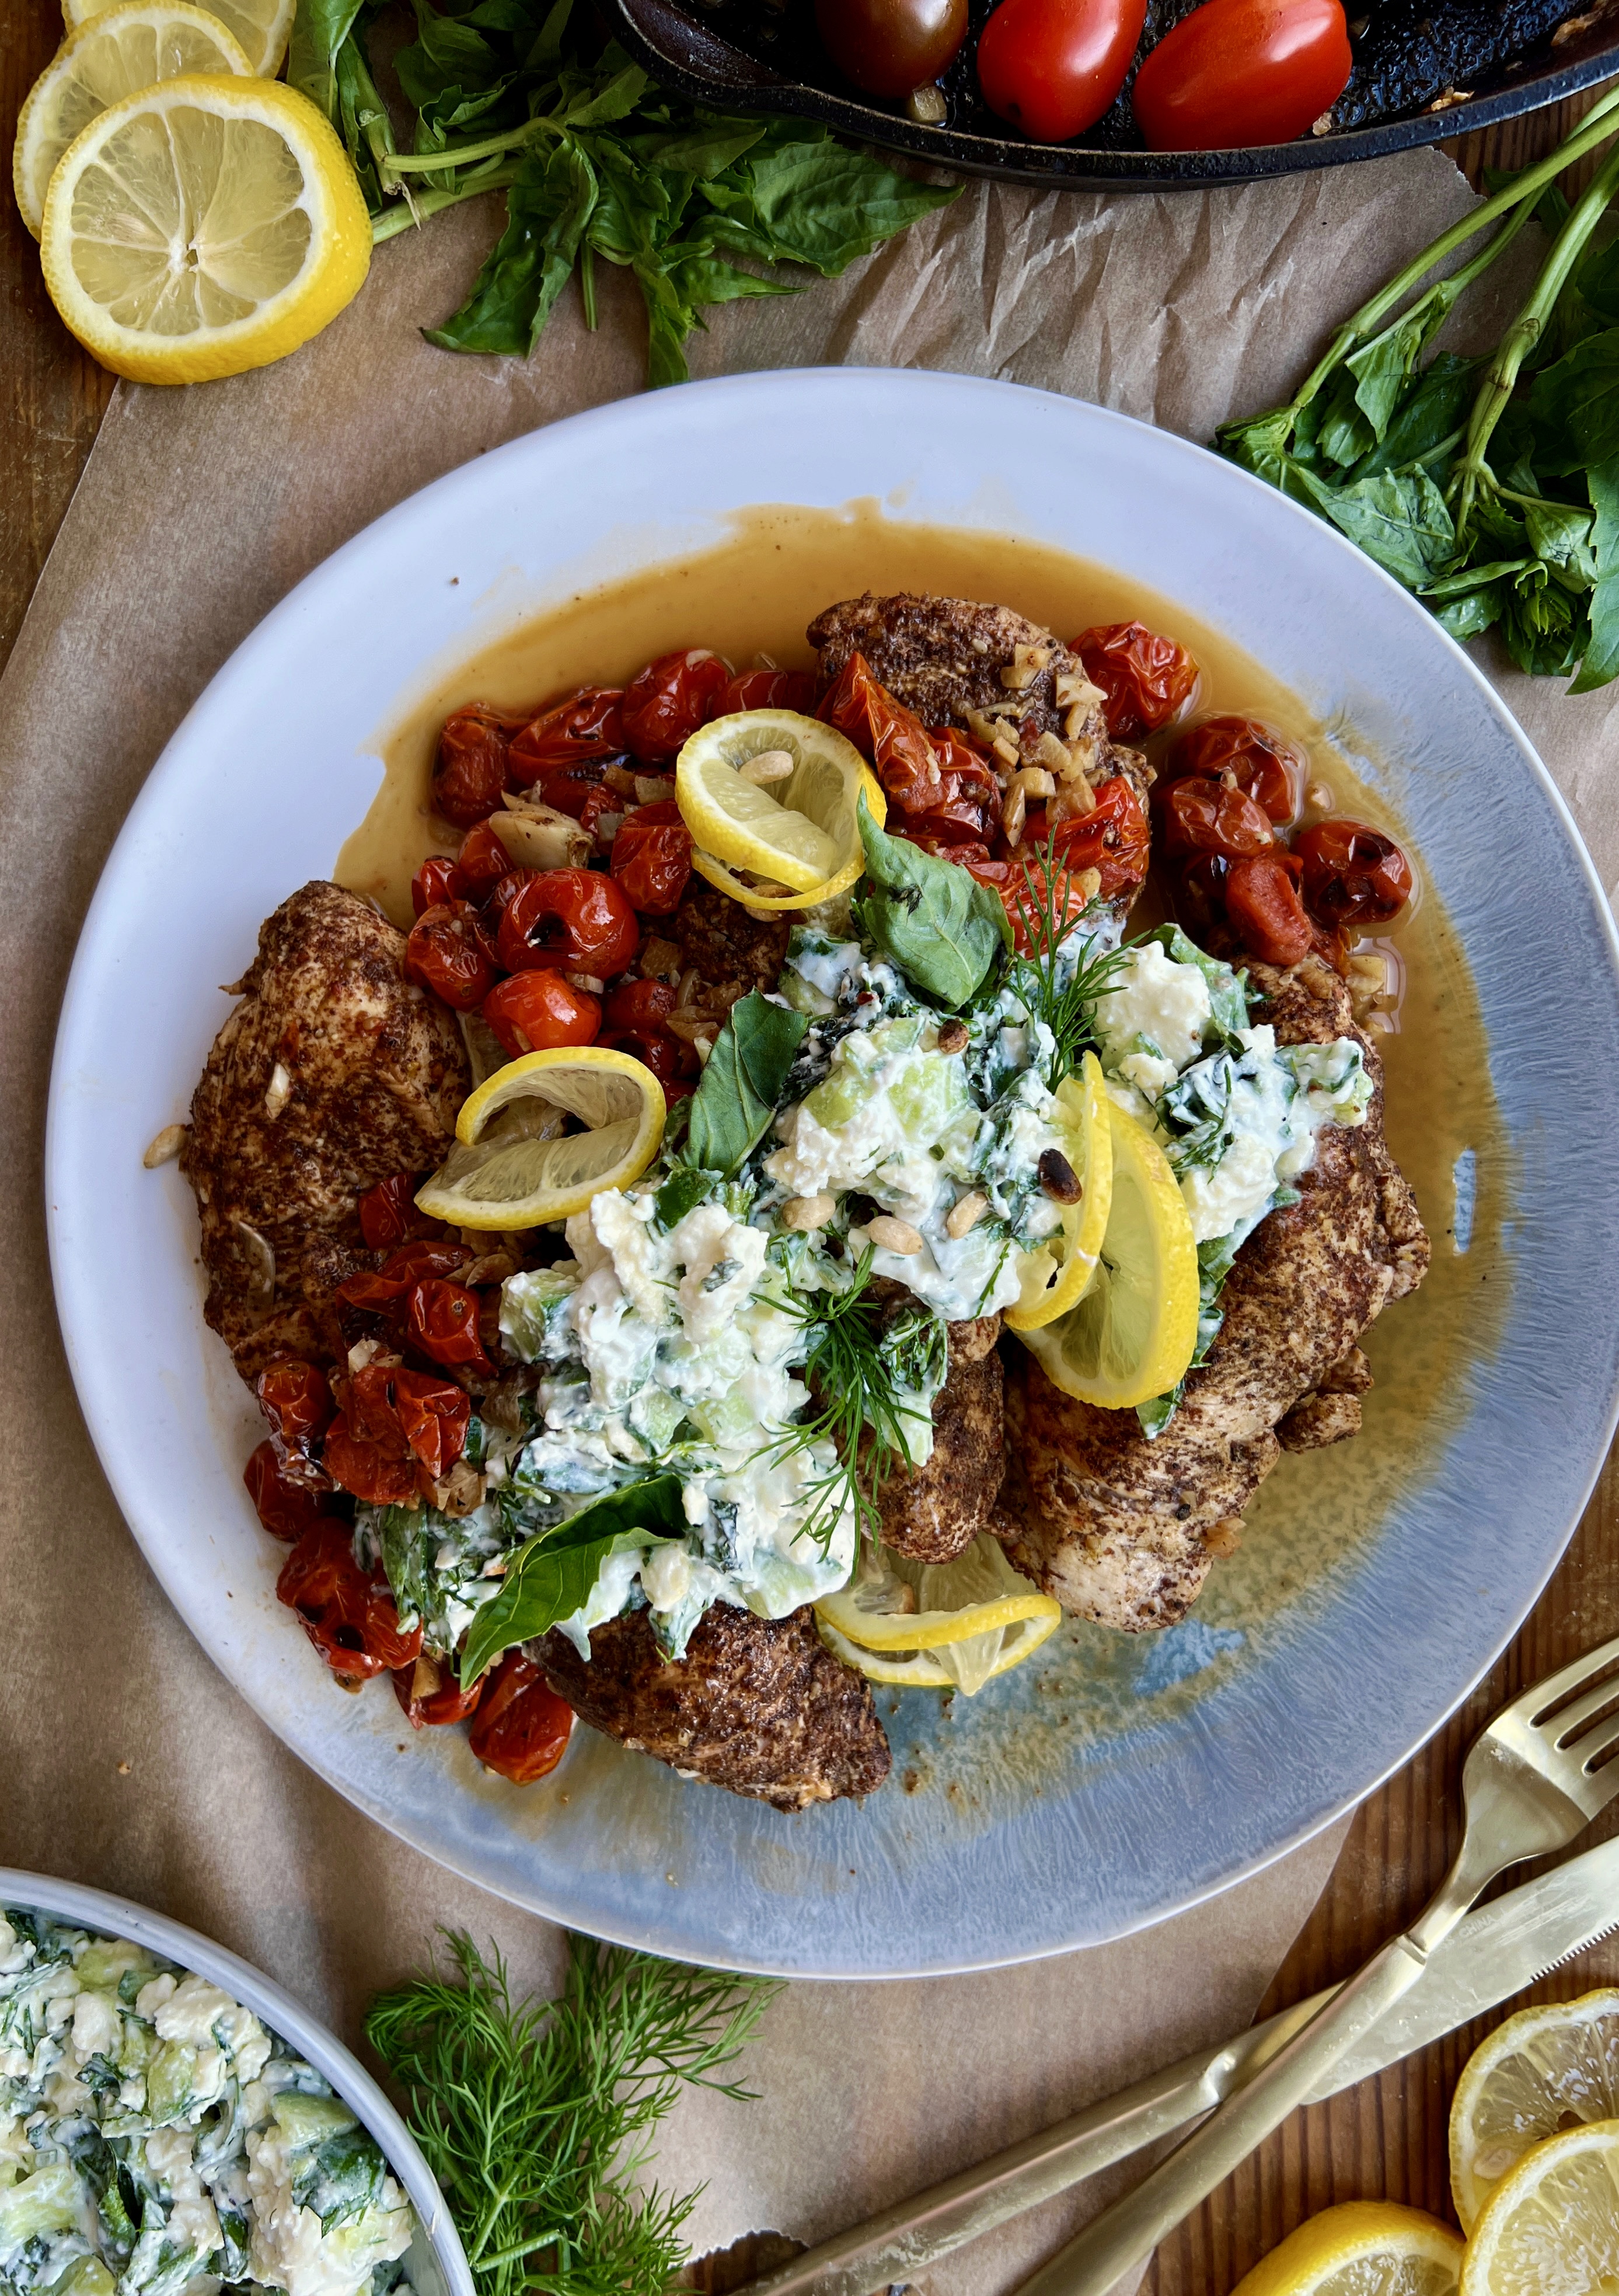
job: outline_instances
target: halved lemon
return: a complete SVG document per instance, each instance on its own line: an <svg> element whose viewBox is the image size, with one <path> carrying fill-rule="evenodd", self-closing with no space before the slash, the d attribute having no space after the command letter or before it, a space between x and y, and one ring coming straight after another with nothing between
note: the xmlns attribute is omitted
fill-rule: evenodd
<svg viewBox="0 0 1619 2296"><path fill-rule="evenodd" d="M1062 1227L1037 1250L1019 1255L1018 1269L1022 1287L1018 1300L1004 1313L1007 1326L1019 1332L1043 1328L1075 1306L1083 1294L1098 1265L1107 1232L1113 1185L1113 1152L1108 1097L1100 1064L1094 1054L1085 1054L1079 1073L1064 1078L1054 1095L1067 1120L1063 1127L1068 1156L1083 1192L1075 1204L1062 1207Z"/></svg>
<svg viewBox="0 0 1619 2296"><path fill-rule="evenodd" d="M806 907L834 898L854 884L865 865L855 811L862 791L879 827L886 819L886 798L871 772L848 739L815 718L783 709L735 713L709 722L686 741L675 765L676 800L693 840L693 865L708 882L754 909L783 910ZM765 758L790 760L790 768L775 778L755 782L741 770Z"/></svg>
<svg viewBox="0 0 1619 2296"><path fill-rule="evenodd" d="M1468 2239L1461 2273L1461 2296L1607 2296L1619 2285L1619 2120L1604 2120L1549 2137L1531 2148L1496 2185Z"/></svg>
<svg viewBox="0 0 1619 2296"><path fill-rule="evenodd" d="M1462 2071L1451 2107L1450 2144L1452 2194L1460 2221L1469 2233L1498 2184L1533 2144L1572 2125L1619 2118L1619 1988L1603 1988L1570 2002L1528 2007L1505 2021L1476 2050Z"/></svg>
<svg viewBox="0 0 1619 2296"><path fill-rule="evenodd" d="M13 184L20 210L30 233L38 239L48 184L58 161L83 128L110 105L159 81L189 73L249 77L252 68L241 46L217 18L187 0L122 0L66 40L23 102L13 148Z"/></svg>
<svg viewBox="0 0 1619 2296"><path fill-rule="evenodd" d="M271 79L277 73L286 52L297 0L209 0L206 12L219 20L246 54L249 72ZM62 0L62 13L70 33L107 12L119 0Z"/></svg>
<svg viewBox="0 0 1619 2296"><path fill-rule="evenodd" d="M415 1197L426 1215L472 1230L519 1230L563 1220L585 1209L596 1194L628 1186L650 1166L661 1143L666 1115L665 1095L654 1073L632 1056L610 1048L584 1046L531 1053L501 1068L470 1094L457 1116L457 1145ZM585 1128L568 1132L569 1117Z"/></svg>
<svg viewBox="0 0 1619 2296"><path fill-rule="evenodd" d="M849 1585L814 1604L823 1638L837 1655L875 1682L976 1693L985 1684L1023 1662L1048 1638L1061 1619L1060 1605L1017 1573L994 1537L984 1532L963 1555L949 1564L933 1565L915 1562L882 1548L864 1550L862 1564Z"/></svg>
<svg viewBox="0 0 1619 2296"><path fill-rule="evenodd" d="M258 368L301 346L348 305L368 273L371 226L355 175L332 127L305 96L274 81L218 75L185 75L125 97L89 122L61 158L45 194L41 237L45 284L65 324L105 367L138 381L189 383Z"/></svg>
<svg viewBox="0 0 1619 2296"><path fill-rule="evenodd" d="M1109 1409L1127 1409L1172 1390L1186 1371L1196 1346L1199 1300L1198 1263L1189 1216L1178 1184L1162 1152L1141 1127L1104 1094L1111 1141L1112 1184L1107 1226L1097 1266L1079 1302L1055 1321L1018 1332L1054 1384L1085 1402Z"/></svg>
<svg viewBox="0 0 1619 2296"><path fill-rule="evenodd" d="M1242 2278L1233 2296L1455 2296L1461 2266L1463 2243L1453 2229L1424 2212L1394 2202L1353 2202L1324 2210L1302 2225Z"/></svg>

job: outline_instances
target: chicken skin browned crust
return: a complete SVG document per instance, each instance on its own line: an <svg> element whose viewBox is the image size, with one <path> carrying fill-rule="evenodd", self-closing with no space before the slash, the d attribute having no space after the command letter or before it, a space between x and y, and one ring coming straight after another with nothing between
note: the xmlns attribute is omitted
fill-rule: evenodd
<svg viewBox="0 0 1619 2296"><path fill-rule="evenodd" d="M698 1623L683 1660L670 1660L659 1652L645 1611L627 1613L591 1631L591 1660L583 1661L566 1636L553 1630L532 1648L552 1686L588 1726L691 1776L791 1812L838 1798L863 1796L882 1784L891 1765L888 1745L866 1681L825 1649L808 1608L773 1622L719 1602Z"/></svg>
<svg viewBox="0 0 1619 2296"><path fill-rule="evenodd" d="M989 1529L1004 1470L1003 1367L995 1346L1002 1321L998 1314L948 1325L949 1365L945 1383L933 1401L933 1453L921 1467L913 1471L891 1464L876 1494L882 1544L907 1558L932 1564L947 1563L963 1554L980 1533Z"/></svg>
<svg viewBox="0 0 1619 2296"><path fill-rule="evenodd" d="M1347 989L1329 966L1312 956L1288 972L1253 963L1251 981L1263 998L1253 1019L1274 1026L1279 1043L1327 1042L1342 1034L1357 1037L1377 1087L1362 1128L1324 1128L1313 1168L1297 1181L1300 1201L1269 1214L1240 1251L1222 1293L1224 1322L1206 1364L1189 1375L1182 1404L1165 1432L1149 1441L1133 1413L1097 1409L1059 1392L1025 1350L1009 1371L1006 1401L1008 1471L995 1526L1016 1565L1072 1611L1117 1630L1138 1631L1175 1624L1191 1606L1218 1552L1230 1549L1238 1518L1283 1447L1311 1447L1355 1433L1370 1372L1354 1342L1386 1304L1417 1287L1430 1254L1414 1198L1385 1144L1380 1062L1353 1022Z"/></svg>
<svg viewBox="0 0 1619 2296"><path fill-rule="evenodd" d="M194 1095L182 1165L197 1197L209 1288L204 1314L249 1381L276 1354L322 1355L321 1311L339 1282L372 1258L364 1253L356 1208L359 1194L388 1177L435 1167L453 1140L456 1112L470 1085L466 1054L454 1013L404 978L405 936L366 901L332 883L315 881L294 894L265 923L237 1004L217 1036Z"/></svg>

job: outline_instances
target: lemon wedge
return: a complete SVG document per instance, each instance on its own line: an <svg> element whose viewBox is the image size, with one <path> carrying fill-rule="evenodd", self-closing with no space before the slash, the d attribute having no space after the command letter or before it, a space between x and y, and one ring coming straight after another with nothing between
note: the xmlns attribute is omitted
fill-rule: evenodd
<svg viewBox="0 0 1619 2296"><path fill-rule="evenodd" d="M218 19L186 0L122 0L68 39L30 91L20 111L13 149L13 182L18 205L29 232L38 239L49 179L64 152L86 125L109 106L158 82L186 74L250 75L251 66L241 45Z"/></svg>
<svg viewBox="0 0 1619 2296"><path fill-rule="evenodd" d="M1619 1988L1603 1988L1570 2002L1528 2007L1505 2021L1476 2050L1462 2071L1451 2107L1450 2144L1452 2194L1460 2221L1469 2233L1499 2182L1533 2145L1570 2124L1619 2117Z"/></svg>
<svg viewBox="0 0 1619 2296"><path fill-rule="evenodd" d="M924 1564L884 1549L866 1550L861 1569L847 1586L814 1604L823 1639L838 1656L875 1682L957 1691L972 1696L988 1682L1023 1662L1047 1639L1060 1620L1060 1605L1016 1572L996 1538L985 1532L964 1554L948 1564Z"/></svg>
<svg viewBox="0 0 1619 2296"><path fill-rule="evenodd" d="M1456 2296L1464 2243L1453 2230L1436 2218L1402 2204L1386 2202L1354 2202L1327 2209L1304 2223L1242 2278L1233 2296Z"/></svg>
<svg viewBox="0 0 1619 2296"><path fill-rule="evenodd" d="M693 840L693 866L710 882L751 908L773 911L806 907L833 898L854 884L865 865L855 810L862 791L879 825L886 820L886 796L847 737L814 718L784 709L735 713L709 722L686 742L675 763L676 800Z"/></svg>
<svg viewBox="0 0 1619 2296"><path fill-rule="evenodd" d="M217 20L246 54L249 72L271 79L278 72L286 52L297 0L209 0L205 12ZM70 34L109 12L119 0L62 0L62 13Z"/></svg>
<svg viewBox="0 0 1619 2296"><path fill-rule="evenodd" d="M1037 1250L1021 1254L1017 1267L1022 1287L1018 1300L1005 1313L1006 1326L1019 1332L1043 1328L1075 1306L1086 1290L1100 1256L1107 1230L1113 1187L1113 1151L1108 1098L1099 1061L1088 1052L1077 1075L1070 1075L1059 1085L1055 1096L1063 1113L1067 1152L1083 1193L1074 1205L1062 1207L1062 1227Z"/></svg>
<svg viewBox="0 0 1619 2296"><path fill-rule="evenodd" d="M1495 2186L1468 2240L1461 2272L1461 2296L1605 2296L1619 2284L1619 2120L1608 2119L1566 2130L1533 2145Z"/></svg>
<svg viewBox="0 0 1619 2296"><path fill-rule="evenodd" d="M316 334L352 298L367 275L372 244L369 218L352 169L332 127L305 96L276 82L217 75L184 75L121 99L90 121L61 156L45 194L41 235L45 284L65 324L105 367L136 381L173 384L207 380L267 365Z"/></svg>
<svg viewBox="0 0 1619 2296"><path fill-rule="evenodd" d="M585 1209L596 1194L628 1186L650 1165L661 1142L667 1111L662 1086L650 1070L628 1054L604 1046L584 1046L534 1052L502 1067L470 1094L457 1116L457 1145L414 1198L426 1215L472 1230L511 1231L560 1221ZM568 1131L569 1118L585 1128Z"/></svg>
<svg viewBox="0 0 1619 2296"><path fill-rule="evenodd" d="M1104 1408L1126 1409L1168 1392L1186 1373L1197 1343L1200 1273L1190 1219L1178 1184L1162 1152L1143 1128L1104 1094L1111 1141L1112 1182L1106 1229L1097 1266L1080 1300L1055 1321L1018 1332L1054 1384L1080 1399Z"/></svg>

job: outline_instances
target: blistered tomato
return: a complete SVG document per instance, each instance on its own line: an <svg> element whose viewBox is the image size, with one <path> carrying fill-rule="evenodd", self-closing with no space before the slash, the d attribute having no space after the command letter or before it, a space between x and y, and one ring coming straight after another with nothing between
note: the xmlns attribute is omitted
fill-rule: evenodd
<svg viewBox="0 0 1619 2296"><path fill-rule="evenodd" d="M690 649L659 658L633 678L623 697L622 721L626 747L642 764L662 766L673 761L689 736L718 713L720 700L731 681L730 666L718 656L704 649Z"/></svg>
<svg viewBox="0 0 1619 2296"><path fill-rule="evenodd" d="M498 928L499 959L509 973L540 966L560 967L607 979L626 969L640 946L640 933L634 909L622 888L602 872L585 869L559 869L527 874L503 906Z"/></svg>
<svg viewBox="0 0 1619 2296"><path fill-rule="evenodd" d="M573 988L558 970L542 967L521 971L496 983L484 1000L481 1013L503 1046L514 1059L530 1052L594 1043L601 1024L601 1004L593 995Z"/></svg>
<svg viewBox="0 0 1619 2296"><path fill-rule="evenodd" d="M466 901L457 901L429 909L418 919L407 939L404 964L405 975L457 1011L470 1010L482 1002L496 975L476 910Z"/></svg>
<svg viewBox="0 0 1619 2296"><path fill-rule="evenodd" d="M486 1767L519 1785L536 1782L555 1768L567 1747L573 1722L572 1712L519 1648L508 1651L489 1675L469 1739L473 1754Z"/></svg>
<svg viewBox="0 0 1619 2296"><path fill-rule="evenodd" d="M1172 640L1134 621L1125 624L1093 627L1076 636L1071 650L1079 655L1088 677L1102 691L1104 714L1110 736L1126 742L1165 727L1193 701L1201 675L1194 658Z"/></svg>
<svg viewBox="0 0 1619 2296"><path fill-rule="evenodd" d="M626 812L613 842L610 872L638 914L670 915L677 907L691 873L691 839L674 800L659 800Z"/></svg>

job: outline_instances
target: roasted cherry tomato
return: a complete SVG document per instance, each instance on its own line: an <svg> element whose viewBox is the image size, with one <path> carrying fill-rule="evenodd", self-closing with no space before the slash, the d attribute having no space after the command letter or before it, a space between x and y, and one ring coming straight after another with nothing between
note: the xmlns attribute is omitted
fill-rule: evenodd
<svg viewBox="0 0 1619 2296"><path fill-rule="evenodd" d="M1025 842L1008 858L989 860L985 865L970 858L964 865L974 877L996 891L1007 914L1019 955L1045 954L1047 915L1056 917L1059 939L1087 906L1087 893L1078 881L1083 873L1061 856L1049 873L1043 849Z"/></svg>
<svg viewBox="0 0 1619 2296"><path fill-rule="evenodd" d="M1291 142L1331 108L1348 81L1353 62L1341 0L1205 0L1168 33L1143 61L1133 84L1131 103L1149 149L1179 152L1271 145Z"/></svg>
<svg viewBox="0 0 1619 2296"><path fill-rule="evenodd" d="M272 1536L289 1543L295 1542L330 1509L322 1492L288 1475L274 1439L266 1439L255 1448L248 1461L242 1477L263 1528Z"/></svg>
<svg viewBox="0 0 1619 2296"><path fill-rule="evenodd" d="M1316 934L1300 900L1295 879L1297 865L1287 852L1280 849L1237 859L1230 866L1223 889L1229 922L1249 955L1275 965L1289 965L1300 960L1315 943Z"/></svg>
<svg viewBox="0 0 1619 2296"><path fill-rule="evenodd" d="M313 1363L289 1357L274 1360L254 1381L256 1397L283 1456L293 1452L306 1454L333 1418L333 1402L324 1374Z"/></svg>
<svg viewBox="0 0 1619 2296"><path fill-rule="evenodd" d="M534 1783L555 1768L567 1747L573 1722L572 1711L544 1680L538 1669L519 1648L508 1651L489 1675L470 1735L470 1751L484 1766L519 1785Z"/></svg>
<svg viewBox="0 0 1619 2296"><path fill-rule="evenodd" d="M390 1374L394 1412L407 1446L425 1471L429 1481L438 1483L464 1452L471 1407L468 1395L453 1382L405 1368L395 1368Z"/></svg>
<svg viewBox="0 0 1619 2296"><path fill-rule="evenodd" d="M1296 838L1295 850L1303 865L1304 900L1312 914L1336 931L1361 930L1392 922L1410 899L1413 883L1412 871L1403 851L1392 839L1368 825L1345 818L1332 818L1307 827Z"/></svg>
<svg viewBox="0 0 1619 2296"><path fill-rule="evenodd" d="M936 836L949 838L953 826L963 842L982 840L990 808L1000 801L994 772L961 736L950 731L930 734L914 714L902 706L875 680L863 657L855 652L815 713L845 734L871 764L891 803L900 813L926 819Z"/></svg>
<svg viewBox="0 0 1619 2296"><path fill-rule="evenodd" d="M380 1433L361 1434L352 1427L346 1414L339 1414L328 1431L323 1447L323 1465L334 1482L355 1496L380 1505L413 1504L420 1495L414 1459L396 1422Z"/></svg>
<svg viewBox="0 0 1619 2296"><path fill-rule="evenodd" d="M1106 899L1136 890L1146 879L1150 856L1150 836L1147 822L1131 783L1122 775L1115 775L1097 786L1092 811L1069 819L1054 832L1056 847L1069 872L1077 873L1094 867L1100 876L1100 897Z"/></svg>
<svg viewBox="0 0 1619 2296"><path fill-rule="evenodd" d="M1276 843L1275 833L1264 810L1239 789L1190 775L1169 785L1162 802L1165 849L1170 855L1217 854L1230 860L1264 852Z"/></svg>
<svg viewBox="0 0 1619 2296"><path fill-rule="evenodd" d="M523 787L585 760L605 761L624 753L626 747L621 715L623 690L587 686L536 717L516 734L510 747L509 775L512 786Z"/></svg>
<svg viewBox="0 0 1619 2296"><path fill-rule="evenodd" d="M495 970L482 934L477 911L467 901L455 901L428 910L415 923L406 943L404 967L406 977L460 1012L479 1004L495 980Z"/></svg>
<svg viewBox="0 0 1619 2296"><path fill-rule="evenodd" d="M312 1642L335 1673L354 1682L412 1664L420 1650L422 1632L420 1622L408 1635L401 1629L394 1600L384 1581L367 1575L353 1559L351 1526L334 1516L315 1524L300 1538L282 1570L276 1587L279 1599L297 1611Z"/></svg>
<svg viewBox="0 0 1619 2296"><path fill-rule="evenodd" d="M823 44L835 64L855 86L882 98L899 99L940 77L961 48L968 29L967 0L815 0L815 21Z"/></svg>
<svg viewBox="0 0 1619 2296"><path fill-rule="evenodd" d="M478 1708L486 1677L467 1690L461 1689L453 1669L423 1652L420 1653L412 1666L394 1671L392 1677L396 1696L413 1729L454 1724L470 1716Z"/></svg>
<svg viewBox="0 0 1619 2296"><path fill-rule="evenodd" d="M1306 765L1303 753L1282 735L1255 719L1235 716L1216 716L1205 720L1177 737L1165 763L1159 788L1190 775L1231 782L1261 807L1273 824L1285 824L1293 819Z"/></svg>
<svg viewBox="0 0 1619 2296"><path fill-rule="evenodd" d="M479 1374L489 1374L494 1369L478 1332L479 1300L474 1290L441 1278L432 1278L415 1285L408 1296L407 1309L409 1334L413 1344L430 1359L446 1368L468 1367Z"/></svg>
<svg viewBox="0 0 1619 2296"><path fill-rule="evenodd" d="M458 827L468 828L498 808L506 783L510 738L524 722L477 703L454 714L442 728L431 784L433 810Z"/></svg>
<svg viewBox="0 0 1619 2296"><path fill-rule="evenodd" d="M468 832L458 857L458 870L462 881L460 898L481 900L499 880L512 871L512 857L490 821L485 820Z"/></svg>
<svg viewBox="0 0 1619 2296"><path fill-rule="evenodd" d="M676 990L664 980L635 980L622 982L611 990L607 999L606 1016L609 1026L617 1030L657 1031L676 1006Z"/></svg>
<svg viewBox="0 0 1619 2296"><path fill-rule="evenodd" d="M364 1242L372 1250L390 1250L408 1240L440 1234L440 1225L420 1212L413 1201L421 1178L413 1174L398 1174L372 1187L358 1199L358 1213Z"/></svg>
<svg viewBox="0 0 1619 2296"><path fill-rule="evenodd" d="M634 909L621 886L599 871L565 868L528 874L504 906L498 927L498 956L508 973L537 967L556 967L583 972L605 980L626 969L639 948L640 936Z"/></svg>
<svg viewBox="0 0 1619 2296"><path fill-rule="evenodd" d="M403 1301L416 1284L425 1279L455 1274L473 1256L463 1244L424 1236L393 1250L380 1270L357 1272L338 1285L335 1295L340 1303L368 1311L385 1312Z"/></svg>
<svg viewBox="0 0 1619 2296"><path fill-rule="evenodd" d="M715 717L768 708L789 709L804 714L814 714L818 684L814 672L763 669L740 673L732 678L720 697Z"/></svg>
<svg viewBox="0 0 1619 2296"><path fill-rule="evenodd" d="M646 765L660 766L672 762L689 736L719 712L720 700L731 682L730 666L718 656L704 649L691 649L661 657L639 673L624 693L622 718L626 746L638 760Z"/></svg>
<svg viewBox="0 0 1619 2296"><path fill-rule="evenodd" d="M654 1029L616 1031L603 1040L609 1047L625 1052L650 1070L663 1086L667 1098L676 1098L697 1075L700 1065L693 1047L666 1031Z"/></svg>
<svg viewBox="0 0 1619 2296"><path fill-rule="evenodd" d="M627 811L614 839L610 865L612 877L622 888L634 910L643 915L668 915L675 911L691 875L691 839L674 800L658 800Z"/></svg>
<svg viewBox="0 0 1619 2296"><path fill-rule="evenodd" d="M540 797L554 810L568 814L594 835L601 814L607 809L622 811L625 800L605 783L606 763L587 758L576 764L548 771L538 785Z"/></svg>
<svg viewBox="0 0 1619 2296"><path fill-rule="evenodd" d="M502 1046L514 1059L530 1052L594 1043L601 1025L602 1005L593 994L575 988L558 970L542 967L525 970L496 983L484 1001L481 1013Z"/></svg>
<svg viewBox="0 0 1619 2296"><path fill-rule="evenodd" d="M1063 142L1089 127L1108 110L1123 86L1145 23L1146 0L1002 0L980 34L977 61L979 83L990 109L1037 141Z"/></svg>
<svg viewBox="0 0 1619 2296"><path fill-rule="evenodd" d="M1187 861L1181 871L1178 911L1182 922L1204 932L1224 921L1224 888L1231 865L1226 859L1215 854L1201 854Z"/></svg>
<svg viewBox="0 0 1619 2296"><path fill-rule="evenodd" d="M1110 735L1116 741L1129 742L1167 726L1192 701L1201 676L1196 660L1172 640L1133 622L1088 628L1075 640L1072 651L1079 655L1089 679L1102 690L1104 713Z"/></svg>
<svg viewBox="0 0 1619 2296"><path fill-rule="evenodd" d="M435 856L425 860L411 882L413 914L419 918L430 908L467 898L470 887L455 861L446 857Z"/></svg>

